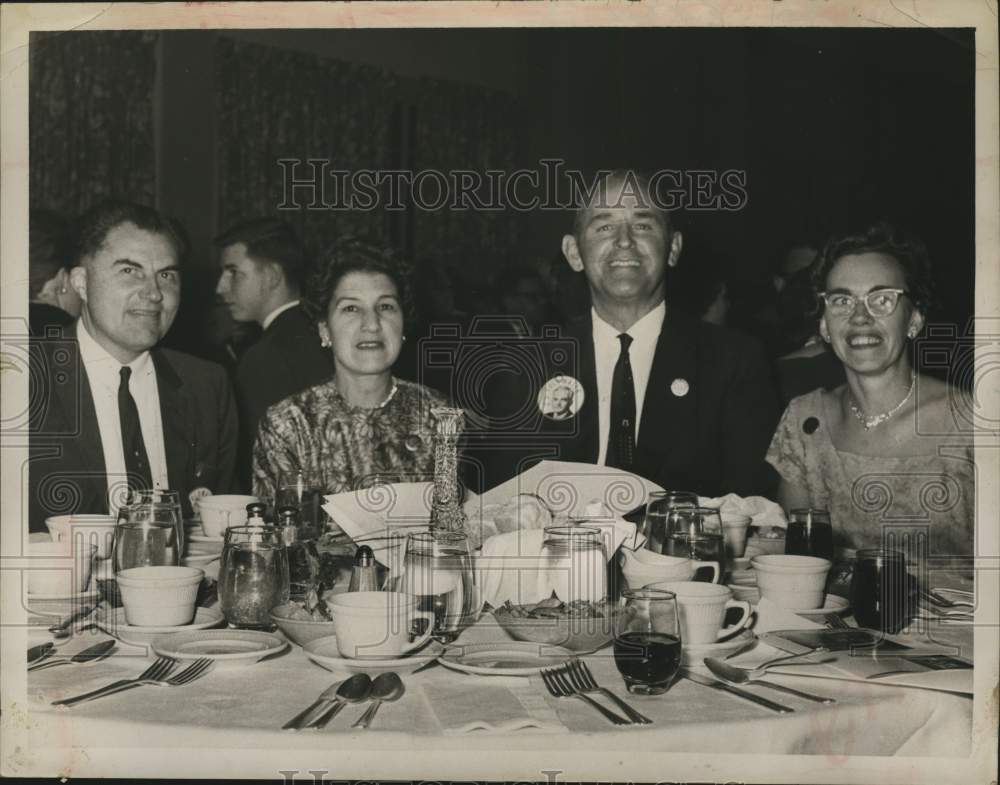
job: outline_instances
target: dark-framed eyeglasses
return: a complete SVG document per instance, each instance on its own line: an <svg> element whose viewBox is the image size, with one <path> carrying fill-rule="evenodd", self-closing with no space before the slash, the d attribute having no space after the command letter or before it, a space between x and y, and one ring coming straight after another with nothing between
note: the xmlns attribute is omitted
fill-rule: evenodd
<svg viewBox="0 0 1000 785"><path fill-rule="evenodd" d="M874 318L880 318L889 316L896 310L901 296L910 296L906 290L893 288L884 288L872 291L861 297L841 292L822 292L818 295L824 301L828 314L839 317L848 317L853 314L859 300L863 302L868 313Z"/></svg>

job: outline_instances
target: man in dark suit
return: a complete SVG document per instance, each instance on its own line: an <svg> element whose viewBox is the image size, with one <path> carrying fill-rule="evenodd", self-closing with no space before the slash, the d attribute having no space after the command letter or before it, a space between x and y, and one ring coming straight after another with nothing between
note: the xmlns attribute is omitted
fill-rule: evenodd
<svg viewBox="0 0 1000 785"><path fill-rule="evenodd" d="M82 218L69 282L82 300L81 317L65 336L36 339L32 348L29 485L29 530L45 531L45 517L69 513L113 513L134 489L153 488L179 490L183 508L190 515L192 498L207 491L225 493L231 489L236 451L237 427L235 403L223 368L183 353L156 347L174 321L180 298L180 262L186 247L180 227L150 208L123 202L104 202Z"/></svg>
<svg viewBox="0 0 1000 785"><path fill-rule="evenodd" d="M222 269L216 293L228 307L235 322L256 322L264 329L259 339L247 349L240 359L236 372L236 390L241 422L239 467L239 483L248 490L250 483L250 459L259 421L269 407L289 396L325 381L333 375L333 354L321 346L317 325L309 320L298 301L306 268L306 254L290 225L274 219L260 217L237 224L216 238Z"/></svg>
<svg viewBox="0 0 1000 785"><path fill-rule="evenodd" d="M525 366L517 373L497 374L488 394L493 420L508 424L484 451L489 486L515 475L542 457L606 465L634 472L665 487L708 495L770 493L773 481L764 460L779 412L763 351L755 342L738 334L692 318L665 304L665 269L679 262L683 237L650 194L648 180L630 171L611 174L604 199L599 193L575 214L574 231L563 238L562 251L572 270L585 274L591 295L591 312L569 323L557 342L564 350L547 348L544 341L531 353L525 353ZM574 417L560 421L544 416L539 390L559 376L577 378L584 394L576 396Z"/></svg>

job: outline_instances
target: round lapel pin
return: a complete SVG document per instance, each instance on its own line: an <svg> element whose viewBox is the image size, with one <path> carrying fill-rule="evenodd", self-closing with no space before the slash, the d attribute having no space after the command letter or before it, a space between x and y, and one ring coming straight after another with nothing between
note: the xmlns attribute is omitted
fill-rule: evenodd
<svg viewBox="0 0 1000 785"><path fill-rule="evenodd" d="M542 415L548 419L555 421L569 420L578 413L583 404L585 396L582 384L573 377L565 375L559 375L548 380L542 387L537 396L537 406Z"/></svg>
<svg viewBox="0 0 1000 785"><path fill-rule="evenodd" d="M687 395L690 389L689 383L684 378L675 378L670 385L670 390L675 397L683 397Z"/></svg>

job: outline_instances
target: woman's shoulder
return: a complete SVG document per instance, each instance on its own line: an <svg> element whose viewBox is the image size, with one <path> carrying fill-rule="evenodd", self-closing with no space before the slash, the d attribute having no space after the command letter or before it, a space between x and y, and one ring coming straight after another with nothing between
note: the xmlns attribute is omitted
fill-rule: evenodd
<svg viewBox="0 0 1000 785"><path fill-rule="evenodd" d="M839 400L841 388L836 388L829 390L820 387L809 392L791 399L786 409L786 416L812 416L819 417L824 414L832 404Z"/></svg>
<svg viewBox="0 0 1000 785"><path fill-rule="evenodd" d="M412 381L400 379L395 379L399 396L408 402L415 402L422 407L430 408L440 406L448 406L449 402L445 396L436 390Z"/></svg>
<svg viewBox="0 0 1000 785"><path fill-rule="evenodd" d="M272 420L277 419L286 419L297 416L303 416L308 417L317 412L328 409L330 401L335 397L331 390L332 385L327 381L304 389L287 397L268 407L265 417Z"/></svg>
<svg viewBox="0 0 1000 785"><path fill-rule="evenodd" d="M921 375L917 377L916 393L920 430L926 433L952 436L965 433L971 434L974 415L973 410L975 405L971 392L933 377Z"/></svg>

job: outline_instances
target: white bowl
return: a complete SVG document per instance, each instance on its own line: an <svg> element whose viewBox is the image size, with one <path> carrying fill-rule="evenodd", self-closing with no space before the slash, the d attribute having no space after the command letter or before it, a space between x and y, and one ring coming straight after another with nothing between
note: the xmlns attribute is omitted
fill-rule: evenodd
<svg viewBox="0 0 1000 785"><path fill-rule="evenodd" d="M228 527L244 525L247 520L246 506L250 504L259 502L258 497L246 495L225 495L212 495L203 497L196 502L204 536L221 538Z"/></svg>
<svg viewBox="0 0 1000 785"><path fill-rule="evenodd" d="M84 542L88 542L97 546L96 558L105 559L111 556L116 520L113 516L101 514L74 514L49 517L45 522L53 541L82 536Z"/></svg>
<svg viewBox="0 0 1000 785"><path fill-rule="evenodd" d="M92 544L82 545L78 543L76 548L71 540L53 541L50 535L40 533L31 535L29 539L28 552L30 566L27 571L27 586L29 595L52 597L73 595L85 591L90 582L97 546Z"/></svg>
<svg viewBox="0 0 1000 785"><path fill-rule="evenodd" d="M179 626L189 624L195 616L197 594L204 574L202 569L191 567L167 566L151 566L126 569L117 573L116 580L125 610L126 622L132 626Z"/></svg>
<svg viewBox="0 0 1000 785"><path fill-rule="evenodd" d="M833 564L829 560L808 556L773 554L755 556L751 561L761 596L784 608L792 610L808 610L824 607L826 577Z"/></svg>

